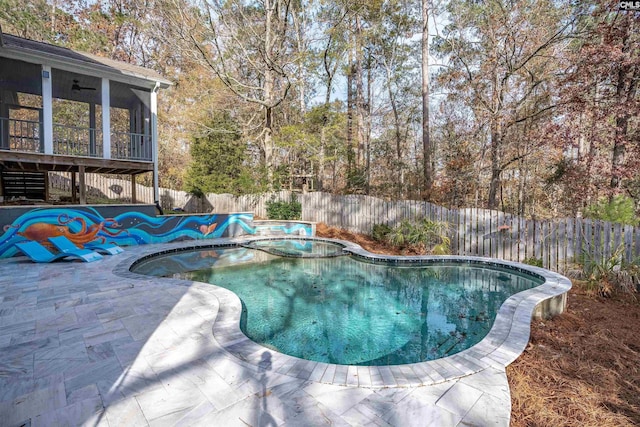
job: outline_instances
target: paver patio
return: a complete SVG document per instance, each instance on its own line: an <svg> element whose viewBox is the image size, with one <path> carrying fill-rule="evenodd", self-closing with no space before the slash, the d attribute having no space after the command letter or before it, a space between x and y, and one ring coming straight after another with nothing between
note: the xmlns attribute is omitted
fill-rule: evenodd
<svg viewBox="0 0 640 427"><path fill-rule="evenodd" d="M528 331L516 331L520 338L512 351L503 345L476 359L466 356L475 373L468 374L455 361L432 364L436 373L409 367L398 369L351 367L301 362L260 347L238 335L225 311L235 309L213 286L199 283L139 276L128 272L128 267L141 256L164 249L204 243L185 242L127 248L126 252L94 263L64 262L37 265L22 257L0 261L0 426L114 425L149 425L264 426L287 425L438 425L509 425L510 398L504 365L519 355L528 338ZM515 317L531 318L531 302L525 299L513 309Z"/></svg>

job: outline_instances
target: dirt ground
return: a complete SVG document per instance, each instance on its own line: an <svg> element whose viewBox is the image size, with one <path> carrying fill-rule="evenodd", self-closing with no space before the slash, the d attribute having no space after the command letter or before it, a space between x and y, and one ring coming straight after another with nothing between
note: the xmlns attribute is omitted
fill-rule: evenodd
<svg viewBox="0 0 640 427"><path fill-rule="evenodd" d="M589 292L579 283L575 283L569 294L567 311L553 320L532 322L530 343L525 351L507 370L512 396L511 425L516 427L529 426L640 426L640 301L631 294L618 294L606 299ZM376 242L371 237L317 224L317 236L353 241L372 253L403 254L390 246Z"/></svg>

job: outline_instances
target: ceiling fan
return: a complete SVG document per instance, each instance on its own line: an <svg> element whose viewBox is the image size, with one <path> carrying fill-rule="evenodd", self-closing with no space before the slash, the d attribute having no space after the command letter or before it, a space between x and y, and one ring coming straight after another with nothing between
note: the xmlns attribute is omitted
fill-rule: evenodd
<svg viewBox="0 0 640 427"><path fill-rule="evenodd" d="M79 81L76 79L74 79L73 82L71 89L72 91L77 92L85 90L89 90L94 91L96 90L96 88L90 87L81 86L79 85Z"/></svg>

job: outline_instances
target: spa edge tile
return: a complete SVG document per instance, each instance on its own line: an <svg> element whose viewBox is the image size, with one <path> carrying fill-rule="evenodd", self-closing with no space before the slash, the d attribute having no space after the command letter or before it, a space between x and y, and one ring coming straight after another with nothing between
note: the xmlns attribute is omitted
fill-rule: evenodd
<svg viewBox="0 0 640 427"><path fill-rule="evenodd" d="M379 366L378 368L383 381L386 387L387 386L395 386L399 385L396 381L396 380L389 366Z"/></svg>
<svg viewBox="0 0 640 427"><path fill-rule="evenodd" d="M372 380L369 366L359 366L357 367L358 379L358 385L361 387L371 387L372 385Z"/></svg>
<svg viewBox="0 0 640 427"><path fill-rule="evenodd" d="M310 377L318 362L312 361L306 361L306 363L303 368L297 376L297 378L299 378L303 380L308 380Z"/></svg>
<svg viewBox="0 0 640 427"><path fill-rule="evenodd" d="M308 379L310 381L320 382L325 373L328 366L328 364L318 362L314 367Z"/></svg>
<svg viewBox="0 0 640 427"><path fill-rule="evenodd" d="M432 384L436 381L429 375L429 371L427 368L428 365L425 363L414 363L416 364L411 364L411 368L415 374L422 384L427 385Z"/></svg>
<svg viewBox="0 0 640 427"><path fill-rule="evenodd" d="M348 366L344 365L337 365L334 378L334 384L339 385L346 385L347 383L348 370Z"/></svg>
<svg viewBox="0 0 640 427"><path fill-rule="evenodd" d="M394 365L396 366L389 366L389 369L393 376L398 386L403 387L410 386L411 384L410 380L406 377L404 373L402 368L400 366Z"/></svg>
<svg viewBox="0 0 640 427"><path fill-rule="evenodd" d="M326 369L321 379L321 382L325 383L332 384L334 381L336 370L338 365L330 364L329 364Z"/></svg>
<svg viewBox="0 0 640 427"><path fill-rule="evenodd" d="M358 373L358 367L353 365L347 366L346 385L351 386L358 386L359 382Z"/></svg>
<svg viewBox="0 0 640 427"><path fill-rule="evenodd" d="M432 361L431 360L428 364L424 365L423 366L427 372L430 377L435 381L433 382L439 383L447 380L447 378L441 374L441 368Z"/></svg>

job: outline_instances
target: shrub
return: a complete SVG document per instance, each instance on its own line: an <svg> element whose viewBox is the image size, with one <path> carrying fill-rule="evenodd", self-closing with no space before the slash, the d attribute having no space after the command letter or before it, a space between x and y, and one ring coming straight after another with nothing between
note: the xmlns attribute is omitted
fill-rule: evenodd
<svg viewBox="0 0 640 427"><path fill-rule="evenodd" d="M585 217L598 220L631 225L638 225L639 221L635 213L634 203L633 199L623 195L616 195L610 200L606 198L602 198L596 203L589 206L585 209Z"/></svg>
<svg viewBox="0 0 640 427"><path fill-rule="evenodd" d="M623 260L624 245L620 245L608 258L603 258L599 260L594 259L586 253L583 258L583 272L584 272L588 289L597 291L601 296L608 297L617 290L632 294L636 293L640 279L640 263L637 259L634 262L628 263Z"/></svg>
<svg viewBox="0 0 640 427"><path fill-rule="evenodd" d="M386 241L387 237L392 230L393 229L389 226L385 224L374 224L373 226L372 235L373 239L377 241Z"/></svg>
<svg viewBox="0 0 640 427"><path fill-rule="evenodd" d="M301 219L301 203L297 201L296 197L292 193L290 201L276 201L274 196L266 204L267 215L269 219L276 220L297 220Z"/></svg>
<svg viewBox="0 0 640 427"><path fill-rule="evenodd" d="M431 221L427 219L423 219L413 223L405 219L387 234L386 240L395 246L414 249L421 253L428 253L438 255L450 254L450 240L447 236L448 227L446 223Z"/></svg>
<svg viewBox="0 0 640 427"><path fill-rule="evenodd" d="M529 257L524 260L523 259L523 263L529 265L542 268L543 267L543 263L542 259L533 257Z"/></svg>

